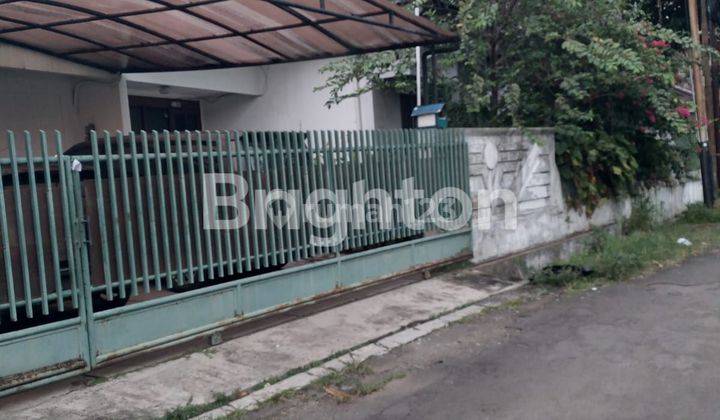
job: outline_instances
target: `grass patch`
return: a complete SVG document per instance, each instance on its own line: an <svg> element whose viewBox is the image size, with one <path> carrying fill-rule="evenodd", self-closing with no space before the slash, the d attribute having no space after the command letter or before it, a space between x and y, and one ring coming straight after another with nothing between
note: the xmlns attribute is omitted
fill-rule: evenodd
<svg viewBox="0 0 720 420"><path fill-rule="evenodd" d="M634 200L632 204L632 209L631 216L622 223L622 232L626 235L635 232L647 232L653 230L658 224L660 219L658 210L648 197L641 197Z"/></svg>
<svg viewBox="0 0 720 420"><path fill-rule="evenodd" d="M318 391L326 392L330 389L339 391L335 397L340 402L347 402L353 397L360 397L372 394L382 389L389 383L397 379L401 379L405 377L405 373L394 373L383 376L375 380L368 380L367 377L375 374L366 362L348 364L345 369L340 372L334 372L319 379L311 385Z"/></svg>
<svg viewBox="0 0 720 420"><path fill-rule="evenodd" d="M214 395L214 399L212 402L204 404L193 404L191 399L186 405L179 407L167 412L163 418L165 420L185 420L193 418L207 412L223 406L236 399L236 395L231 395L218 393Z"/></svg>
<svg viewBox="0 0 720 420"><path fill-rule="evenodd" d="M566 267L566 269L546 269L536 272L532 278L538 284L580 290L609 281L619 281L650 272L678 263L689 257L720 246L720 209L702 209L697 206L693 206L673 223L659 224L650 224L652 212L645 207L644 215L638 217L630 224L631 228L623 229L627 234L615 236L603 231L593 231L586 244L586 250L566 260L556 263L553 268ZM686 238L692 242L692 246L685 246L677 243L679 238Z"/></svg>
<svg viewBox="0 0 720 420"><path fill-rule="evenodd" d="M712 209L707 207L701 203L697 203L689 206L686 212L685 212L680 216L679 221L686 224L716 224L720 223L720 211L717 209Z"/></svg>

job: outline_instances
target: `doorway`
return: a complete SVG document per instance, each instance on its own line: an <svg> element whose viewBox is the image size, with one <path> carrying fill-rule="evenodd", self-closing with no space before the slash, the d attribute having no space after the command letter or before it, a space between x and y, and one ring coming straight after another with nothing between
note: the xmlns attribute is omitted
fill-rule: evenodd
<svg viewBox="0 0 720 420"><path fill-rule="evenodd" d="M173 131L176 130L180 131L189 130L202 130L200 107L199 101L135 96L129 96L129 101L132 131L137 131L143 130L147 131L156 130L160 131L165 130Z"/></svg>

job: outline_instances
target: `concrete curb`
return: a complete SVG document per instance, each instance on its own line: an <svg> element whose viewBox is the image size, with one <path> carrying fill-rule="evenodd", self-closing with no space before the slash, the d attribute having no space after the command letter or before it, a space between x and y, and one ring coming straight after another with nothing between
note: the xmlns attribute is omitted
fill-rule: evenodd
<svg viewBox="0 0 720 420"><path fill-rule="evenodd" d="M278 382L255 391L239 399L232 401L225 405L196 417L192 420L211 420L224 418L238 411L250 411L256 409L262 403L281 393L292 390L298 390L308 386L317 380L334 372L342 371L348 364L363 362L371 357L384 355L393 349L412 342L435 331L443 328L468 316L482 313L486 309L497 305L480 303L491 297L518 289L528 284L526 280L491 293L479 301L451 310L443 315L415 325L401 329L396 332L378 339L363 346L327 361L321 365L293 375Z"/></svg>

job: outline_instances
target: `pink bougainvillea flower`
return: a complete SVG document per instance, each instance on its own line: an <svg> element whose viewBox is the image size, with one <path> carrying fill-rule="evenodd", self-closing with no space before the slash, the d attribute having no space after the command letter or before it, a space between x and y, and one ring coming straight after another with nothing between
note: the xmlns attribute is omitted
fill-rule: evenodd
<svg viewBox="0 0 720 420"><path fill-rule="evenodd" d="M689 119L692 115L691 111L688 107L684 106L677 106L676 111L682 118Z"/></svg>
<svg viewBox="0 0 720 420"><path fill-rule="evenodd" d="M646 110L645 113L648 119L651 124L655 124L657 122L657 118L655 114L652 110Z"/></svg>
<svg viewBox="0 0 720 420"><path fill-rule="evenodd" d="M663 40L655 40L651 42L652 47L659 48L665 48L669 46L670 44L667 42Z"/></svg>

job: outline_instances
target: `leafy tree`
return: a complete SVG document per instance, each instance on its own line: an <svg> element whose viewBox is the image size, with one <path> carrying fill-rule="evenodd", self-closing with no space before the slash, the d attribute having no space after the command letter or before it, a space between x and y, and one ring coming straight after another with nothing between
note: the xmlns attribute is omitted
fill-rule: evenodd
<svg viewBox="0 0 720 420"><path fill-rule="evenodd" d="M449 0L440 14L436 1L423 3L429 15L454 27L460 35L458 50L442 57L440 89L448 105L451 124L458 126L552 126L557 128L557 161L572 204L585 205L591 210L601 198L634 193L639 186L671 181L685 174L694 151L693 135L695 127L690 115L693 105L679 95L674 87L688 71L689 62L687 51L695 47L689 39L670 29L654 24L634 1L624 0ZM330 64L322 70L330 77L322 88L330 91L329 106L360 92L377 87L411 91L414 86L403 74L415 64L411 50L353 57ZM400 76L388 79L388 73Z"/></svg>

